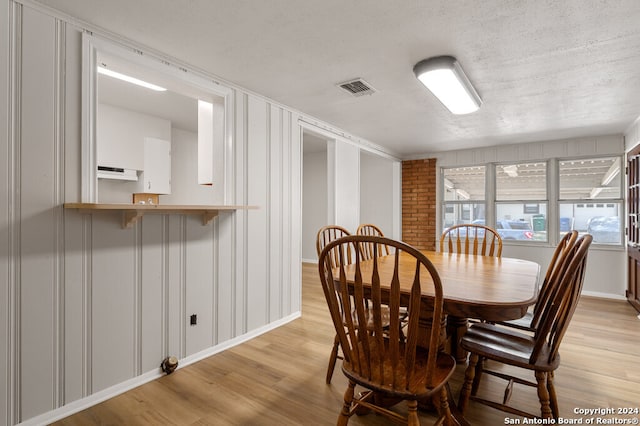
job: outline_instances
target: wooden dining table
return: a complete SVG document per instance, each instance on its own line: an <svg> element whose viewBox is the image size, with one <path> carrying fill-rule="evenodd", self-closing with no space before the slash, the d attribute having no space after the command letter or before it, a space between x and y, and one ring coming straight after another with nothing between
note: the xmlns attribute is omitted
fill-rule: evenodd
<svg viewBox="0 0 640 426"><path fill-rule="evenodd" d="M540 265L534 262L520 259L427 251L422 252L433 263L441 279L444 297L444 310L447 316L442 325L441 340L446 349L460 361L464 360L467 354L458 347L459 340L466 330L468 318L490 321L505 321L523 317L529 308L537 299L540 275ZM401 289L401 295L407 302L415 271L415 259L401 254L399 262L399 274ZM382 284L389 283L394 272L394 254L378 258L378 270ZM373 260L360 261L363 277L372 277ZM422 291L424 304L428 304L433 295L429 290L430 286L425 285ZM346 265L347 280L351 281L355 273L355 265ZM433 319L421 311L420 322L425 324L425 330ZM421 275L423 280L430 276L425 269Z"/></svg>

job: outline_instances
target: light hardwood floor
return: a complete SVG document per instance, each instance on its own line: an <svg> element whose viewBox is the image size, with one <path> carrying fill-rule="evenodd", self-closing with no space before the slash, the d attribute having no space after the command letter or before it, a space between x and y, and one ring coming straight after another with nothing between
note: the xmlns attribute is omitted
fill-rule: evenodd
<svg viewBox="0 0 640 426"><path fill-rule="evenodd" d="M335 425L347 382L337 366L331 386L324 383L327 362L334 334L319 282L316 265L304 264L302 268L303 285L302 318L245 343L132 390L60 421L57 425ZM561 347L562 361L555 377L561 416L565 418L597 417L575 415L573 409L622 408L640 408L640 322L634 309L624 301L604 300L584 297L581 301ZM503 425L509 415L471 401L466 417L473 425ZM528 411L539 412L535 389L516 385L511 404ZM486 375L479 391L484 395L501 398L505 382ZM350 425L388 425L387 419L371 414L363 417L353 416ZM465 366L459 365L450 386L457 399ZM420 415L422 424L432 424L436 417L423 411ZM608 415L600 418L632 418Z"/></svg>

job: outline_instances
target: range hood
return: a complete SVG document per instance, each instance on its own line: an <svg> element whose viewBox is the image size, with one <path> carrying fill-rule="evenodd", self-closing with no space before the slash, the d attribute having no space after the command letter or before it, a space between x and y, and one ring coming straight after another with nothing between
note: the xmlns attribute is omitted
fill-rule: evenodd
<svg viewBox="0 0 640 426"><path fill-rule="evenodd" d="M102 166L98 166L97 177L99 179L109 179L131 181L138 181L138 176L137 171L132 169L127 169L112 167Z"/></svg>

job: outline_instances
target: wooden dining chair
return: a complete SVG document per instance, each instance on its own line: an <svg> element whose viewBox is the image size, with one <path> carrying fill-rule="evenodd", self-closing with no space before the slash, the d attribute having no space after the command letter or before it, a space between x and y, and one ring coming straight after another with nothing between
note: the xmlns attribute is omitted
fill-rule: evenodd
<svg viewBox="0 0 640 426"><path fill-rule="evenodd" d="M320 228L317 233L316 244L317 255L319 256L326 245L335 240L352 234L346 228L336 225L328 225ZM333 268L335 268L338 264L337 251L329 253L329 259ZM345 260L349 265L352 261L352 253L348 252Z"/></svg>
<svg viewBox="0 0 640 426"><path fill-rule="evenodd" d="M502 249L502 239L496 230L487 226L479 224L459 224L446 229L442 234L440 240L440 251L462 254L470 254L488 256L501 257Z"/></svg>
<svg viewBox="0 0 640 426"><path fill-rule="evenodd" d="M357 228L356 235L360 235L377 236L384 237L384 235L380 228L373 224L362 224ZM373 244L361 244L362 250L362 259L371 259L373 255ZM379 247L377 252L379 256L390 255L389 247L385 246Z"/></svg>
<svg viewBox="0 0 640 426"><path fill-rule="evenodd" d="M384 237L382 230L374 224L362 224L357 228L356 235L378 236ZM374 243L363 244L360 245L361 249L361 255L363 260L371 259L374 255ZM403 330L406 325L407 313L406 308L401 307L400 314L401 323L400 321L401 333ZM382 245L377 248L377 256L388 256L391 252L389 246Z"/></svg>
<svg viewBox="0 0 640 426"><path fill-rule="evenodd" d="M438 423L445 421L449 424L453 422L448 400L448 390L447 383L455 368L455 359L440 350L440 326L443 315L443 292L440 278L434 266L422 253L407 244L382 237L370 236L353 236L341 238L327 245L320 255L319 272L326 300L344 356L342 370L349 382L337 424L346 425L352 415L362 406L397 421L403 421L410 425L419 425L417 410L418 401L429 400L436 397L440 417ZM377 250L380 245L387 245L394 249L393 260L396 273L388 280L379 275ZM401 302L407 305L409 315L406 338L401 338L399 327L401 298L401 279L406 281L402 284L410 288L409 296ZM335 249L343 259L350 246L355 254L355 263L349 267L355 270L347 276L347 262L341 262L338 268L331 268L331 251ZM407 401L408 413L407 418L378 404L388 398ZM428 310L433 320L426 332L426 337L419 339L419 314L421 309ZM373 244L374 254L372 261L362 265L361 244ZM413 273L400 276L397 272L401 256L411 262ZM390 326L387 331L383 325L383 310L386 305L390 310ZM423 291L434 296L428 303L421 303ZM359 385L368 390L354 397L355 385ZM368 312L372 315L372 319L367 318ZM371 323L373 327L363 325Z"/></svg>
<svg viewBox="0 0 640 426"><path fill-rule="evenodd" d="M562 238L554 251L552 258L548 266L545 277L540 287L537 300L532 309L527 312L522 318L498 323L505 326L527 331L534 332L542 319L541 315L544 307L554 291L554 285L561 283L561 280L555 279L557 274L560 273L561 267L564 263L565 259L569 254L578 237L578 232L574 230L566 233Z"/></svg>
<svg viewBox="0 0 640 426"><path fill-rule="evenodd" d="M324 248L331 242L343 237L351 235L347 229L337 225L328 225L321 228L320 229L317 234L316 243L317 255L319 257ZM326 375L325 382L330 385L332 378L337 360L342 358L339 353L339 340L337 335L335 335L333 344L329 359ZM332 268L337 267L340 263L339 255L337 250L332 250L327 253L327 257L328 265ZM344 260L347 264L351 264L352 260L352 253L348 249L344 256Z"/></svg>
<svg viewBox="0 0 640 426"><path fill-rule="evenodd" d="M440 252L477 255L497 257L501 257L503 243L502 239L496 230L487 226L480 224L459 224L446 229L442 234L440 240ZM453 316L447 317L447 324L448 334L452 336L451 343L451 351L459 362L466 359L467 353L460 348L459 339L466 331L469 322L477 322L477 320Z"/></svg>
<svg viewBox="0 0 640 426"><path fill-rule="evenodd" d="M559 418L559 411L556 393L553 382L554 372L560 365L559 347L577 305L581 291L586 268L587 253L592 240L592 236L588 234L578 239L560 265L557 274L552 273L552 279L558 281L553 287L545 305L541 307L541 319L533 335L495 324L481 323L472 325L461 340L462 348L470 352L469 361L459 399L459 409L464 412L471 400L520 416L533 417L537 416L508 405L512 392L514 383L536 387L541 409L541 418ZM478 397L477 393L483 372L507 380L508 384L501 403ZM537 382L530 381L501 372L485 369L483 361L487 359L532 371Z"/></svg>

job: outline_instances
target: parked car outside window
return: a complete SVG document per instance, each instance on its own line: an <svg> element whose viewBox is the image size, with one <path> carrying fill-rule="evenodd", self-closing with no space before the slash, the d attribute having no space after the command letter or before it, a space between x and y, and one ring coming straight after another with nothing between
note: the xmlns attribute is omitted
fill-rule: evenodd
<svg viewBox="0 0 640 426"><path fill-rule="evenodd" d="M496 223L496 230L503 240L532 240L534 235L531 225L528 221L506 220L498 220Z"/></svg>
<svg viewBox="0 0 640 426"><path fill-rule="evenodd" d="M618 216L605 217L601 216L590 218L587 225L587 232L592 235L594 243L599 243L620 244L620 222Z"/></svg>

